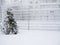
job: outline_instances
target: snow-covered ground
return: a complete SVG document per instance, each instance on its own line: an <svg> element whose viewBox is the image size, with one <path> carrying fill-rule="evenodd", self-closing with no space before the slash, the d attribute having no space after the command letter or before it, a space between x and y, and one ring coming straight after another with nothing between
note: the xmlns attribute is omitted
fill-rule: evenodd
<svg viewBox="0 0 60 45"><path fill-rule="evenodd" d="M60 32L58 31L46 31L34 30L29 30L31 31L25 30L20 30L20 33L16 35L0 35L0 45L60 45Z"/></svg>
<svg viewBox="0 0 60 45"><path fill-rule="evenodd" d="M34 21L33 22L30 22L29 26L30 25L30 28L29 28L30 30L28 30L28 21L20 21L20 22L18 22L19 33L17 35L3 35L0 33L0 45L60 45L60 31L58 31L60 29L58 28L60 25L59 25L60 23L59 22L45 22L45 23L43 22L43 23L42 22L37 22L37 21L34 22ZM57 29L54 31L53 29ZM45 30L43 31L43 29ZM48 30L47 27L48 27ZM19 26L21 26L19 27ZM49 30L49 29L51 29ZM31 26L32 26L32 27ZM39 30L38 30L39 29ZM51 31L50 31L51 30ZM53 31L52 31L53 30Z"/></svg>

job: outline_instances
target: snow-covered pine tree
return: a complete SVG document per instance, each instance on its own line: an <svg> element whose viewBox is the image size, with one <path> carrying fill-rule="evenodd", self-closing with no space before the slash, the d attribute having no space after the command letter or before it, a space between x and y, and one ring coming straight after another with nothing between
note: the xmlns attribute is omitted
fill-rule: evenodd
<svg viewBox="0 0 60 45"><path fill-rule="evenodd" d="M7 15L6 16L4 22L4 27L6 28L3 28L5 34L17 34L18 32L17 28L17 24L14 18L14 14L10 11L12 11L12 9L8 9L6 12Z"/></svg>

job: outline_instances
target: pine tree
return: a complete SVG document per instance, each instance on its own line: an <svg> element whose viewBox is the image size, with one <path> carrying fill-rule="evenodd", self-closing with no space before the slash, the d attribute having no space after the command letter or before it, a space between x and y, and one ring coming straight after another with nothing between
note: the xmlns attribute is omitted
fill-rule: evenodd
<svg viewBox="0 0 60 45"><path fill-rule="evenodd" d="M17 24L14 18L14 15L11 11L12 9L9 9L6 11L7 15L4 21L4 24L5 28L3 28L5 34L17 34L18 32L17 28ZM9 11L9 10L10 10L10 11Z"/></svg>

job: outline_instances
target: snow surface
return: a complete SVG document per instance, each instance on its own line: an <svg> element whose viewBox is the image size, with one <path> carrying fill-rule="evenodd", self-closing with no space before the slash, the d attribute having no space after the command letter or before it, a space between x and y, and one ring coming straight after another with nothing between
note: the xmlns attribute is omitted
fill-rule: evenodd
<svg viewBox="0 0 60 45"><path fill-rule="evenodd" d="M29 30L31 31L25 30L20 30L20 33L16 35L0 35L0 45L60 45L60 32L58 31L43 31L37 30L39 31L35 30Z"/></svg>

